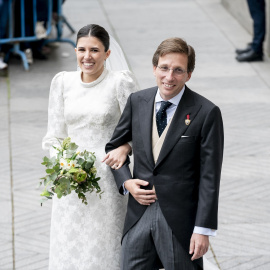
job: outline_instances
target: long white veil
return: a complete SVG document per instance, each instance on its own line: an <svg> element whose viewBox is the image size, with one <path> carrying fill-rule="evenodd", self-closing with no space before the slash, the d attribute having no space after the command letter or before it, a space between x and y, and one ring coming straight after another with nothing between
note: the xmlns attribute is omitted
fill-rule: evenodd
<svg viewBox="0 0 270 270"><path fill-rule="evenodd" d="M106 61L106 68L109 70L115 70L113 71L122 70L129 70L129 68L126 59L122 50L120 46L116 40L110 34L110 47L111 53L107 60Z"/></svg>

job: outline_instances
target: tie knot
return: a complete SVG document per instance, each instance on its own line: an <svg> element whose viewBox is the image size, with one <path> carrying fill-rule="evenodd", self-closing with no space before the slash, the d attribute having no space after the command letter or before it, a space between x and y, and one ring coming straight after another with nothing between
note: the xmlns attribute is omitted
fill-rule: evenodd
<svg viewBox="0 0 270 270"><path fill-rule="evenodd" d="M172 103L168 101L162 101L161 104L160 110L167 110L169 106L170 107L172 104Z"/></svg>

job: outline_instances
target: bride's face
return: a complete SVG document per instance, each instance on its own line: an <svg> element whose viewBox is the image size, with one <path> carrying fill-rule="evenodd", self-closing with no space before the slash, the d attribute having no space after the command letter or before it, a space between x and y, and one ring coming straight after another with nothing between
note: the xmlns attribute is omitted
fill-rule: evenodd
<svg viewBox="0 0 270 270"><path fill-rule="evenodd" d="M77 57L77 61L79 66L82 71L82 78L83 82L91 82L95 80L102 74L104 67L104 61L108 58L110 54L110 49L105 53L105 48L101 41L98 38L90 36L91 37L81 37L78 41L77 46L75 49Z"/></svg>

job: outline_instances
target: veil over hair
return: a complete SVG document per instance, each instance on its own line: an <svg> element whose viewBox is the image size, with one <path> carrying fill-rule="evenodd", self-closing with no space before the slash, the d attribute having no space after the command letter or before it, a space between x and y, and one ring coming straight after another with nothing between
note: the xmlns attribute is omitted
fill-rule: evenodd
<svg viewBox="0 0 270 270"><path fill-rule="evenodd" d="M106 63L106 68L109 70L119 71L120 70L129 70L129 68L126 59L122 50L120 46L116 40L109 34L110 38L110 47L111 53L109 57L107 58Z"/></svg>

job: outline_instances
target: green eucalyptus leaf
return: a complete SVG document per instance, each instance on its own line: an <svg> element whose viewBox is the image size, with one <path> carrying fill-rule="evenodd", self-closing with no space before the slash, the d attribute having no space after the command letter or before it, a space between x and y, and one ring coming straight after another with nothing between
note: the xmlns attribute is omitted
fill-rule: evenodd
<svg viewBox="0 0 270 270"><path fill-rule="evenodd" d="M67 149L66 152L66 158L68 159L72 159L72 156L77 153L73 150Z"/></svg>
<svg viewBox="0 0 270 270"><path fill-rule="evenodd" d="M59 172L61 169L59 162L58 164L57 164L52 168L56 171L54 172Z"/></svg>
<svg viewBox="0 0 270 270"><path fill-rule="evenodd" d="M51 174L55 172L54 169L46 169L46 173L49 174Z"/></svg>
<svg viewBox="0 0 270 270"><path fill-rule="evenodd" d="M48 190L45 189L40 195L41 196L47 196L45 197L50 196L50 192L49 194Z"/></svg>
<svg viewBox="0 0 270 270"><path fill-rule="evenodd" d="M73 151L73 152L77 150L78 149L78 145L76 145L76 144L72 142L72 143L69 144L68 150Z"/></svg>
<svg viewBox="0 0 270 270"><path fill-rule="evenodd" d="M44 158L43 156L43 162L46 163L50 161L50 159L49 158L45 156Z"/></svg>
<svg viewBox="0 0 270 270"><path fill-rule="evenodd" d="M77 160L77 164L78 164L83 167L84 167L85 160L82 158L78 158Z"/></svg>
<svg viewBox="0 0 270 270"><path fill-rule="evenodd" d="M49 176L51 177L49 177L51 181L55 181L58 176L58 175L55 171L54 173Z"/></svg>
<svg viewBox="0 0 270 270"><path fill-rule="evenodd" d="M63 194L60 187L58 187L55 189L55 193L56 193L58 198L60 199L63 195Z"/></svg>
<svg viewBox="0 0 270 270"><path fill-rule="evenodd" d="M92 168L94 162L90 161L87 160L84 166L85 166L86 169L89 170Z"/></svg>
<svg viewBox="0 0 270 270"><path fill-rule="evenodd" d="M58 182L56 189L61 191L61 193L65 194L69 194L70 192L70 181L69 177L63 177L59 179Z"/></svg>

